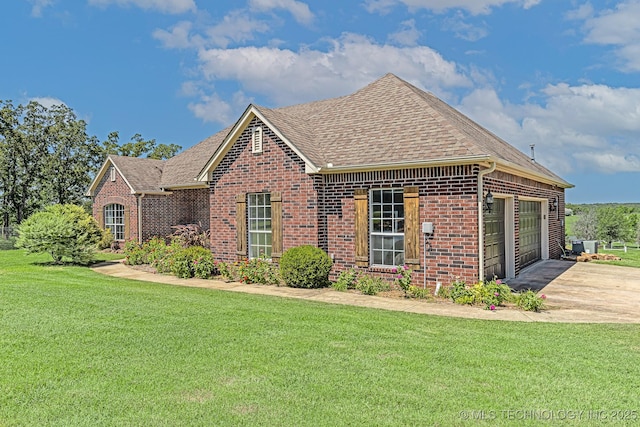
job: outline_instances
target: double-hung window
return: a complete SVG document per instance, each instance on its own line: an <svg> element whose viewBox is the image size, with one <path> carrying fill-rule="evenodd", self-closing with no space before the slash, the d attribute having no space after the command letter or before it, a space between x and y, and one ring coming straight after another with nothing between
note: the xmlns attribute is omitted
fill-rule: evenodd
<svg viewBox="0 0 640 427"><path fill-rule="evenodd" d="M405 264L405 250L404 246L405 240L404 230L405 226L405 218L403 194L403 188L396 188L392 189L370 189L370 224L369 228L371 236L370 241L371 260L373 265L382 266L396 266Z"/></svg>
<svg viewBox="0 0 640 427"><path fill-rule="evenodd" d="M258 258L262 257L271 258L272 246L272 225L271 198L269 193L256 193L254 194L248 194L248 216L249 258Z"/></svg>
<svg viewBox="0 0 640 427"><path fill-rule="evenodd" d="M104 224L106 229L110 229L112 233L114 240L121 241L125 239L125 229L124 206L120 204L111 204L104 207Z"/></svg>

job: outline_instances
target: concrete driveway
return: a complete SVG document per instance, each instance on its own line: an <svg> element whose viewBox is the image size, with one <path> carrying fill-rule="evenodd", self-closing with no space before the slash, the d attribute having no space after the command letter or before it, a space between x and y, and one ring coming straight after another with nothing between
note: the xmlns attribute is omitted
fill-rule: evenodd
<svg viewBox="0 0 640 427"><path fill-rule="evenodd" d="M617 323L640 323L640 269L610 265L556 260L545 260L535 264L521 273L518 278L507 281L511 287L518 290L529 289L538 290L547 296L548 310L540 314L542 318L547 317L549 321L570 322Z"/></svg>

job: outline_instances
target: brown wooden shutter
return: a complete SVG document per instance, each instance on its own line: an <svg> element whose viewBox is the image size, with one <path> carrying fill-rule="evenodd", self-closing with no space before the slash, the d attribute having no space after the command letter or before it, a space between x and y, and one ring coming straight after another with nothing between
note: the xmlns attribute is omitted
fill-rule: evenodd
<svg viewBox="0 0 640 427"><path fill-rule="evenodd" d="M124 206L124 240L126 241L130 239L130 213L128 207ZM140 233L140 230L137 231Z"/></svg>
<svg viewBox="0 0 640 427"><path fill-rule="evenodd" d="M236 254L241 259L247 257L247 244L246 211L246 196L244 193L236 196L236 235L237 247Z"/></svg>
<svg viewBox="0 0 640 427"><path fill-rule="evenodd" d="M403 189L404 197L404 204L405 226L404 230L405 246L405 263L412 269L419 269L420 265L420 229L419 206L419 191L418 187L406 187Z"/></svg>
<svg viewBox="0 0 640 427"><path fill-rule="evenodd" d="M368 236L369 238L368 221L368 189L356 189L354 194L355 210L355 256L356 266L361 267L367 267L369 263Z"/></svg>
<svg viewBox="0 0 640 427"><path fill-rule="evenodd" d="M277 261L282 256L283 250L283 236L282 213L282 197L280 193L271 193L270 197L271 205L271 216L272 238L272 246L271 259Z"/></svg>

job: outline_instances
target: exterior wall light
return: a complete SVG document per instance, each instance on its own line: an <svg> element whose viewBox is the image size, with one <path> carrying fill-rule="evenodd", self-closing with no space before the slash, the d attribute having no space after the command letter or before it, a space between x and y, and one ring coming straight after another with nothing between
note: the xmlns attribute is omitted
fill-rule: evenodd
<svg viewBox="0 0 640 427"><path fill-rule="evenodd" d="M485 196L484 205L484 211L491 213L494 202L494 198L493 195L490 190L489 190Z"/></svg>

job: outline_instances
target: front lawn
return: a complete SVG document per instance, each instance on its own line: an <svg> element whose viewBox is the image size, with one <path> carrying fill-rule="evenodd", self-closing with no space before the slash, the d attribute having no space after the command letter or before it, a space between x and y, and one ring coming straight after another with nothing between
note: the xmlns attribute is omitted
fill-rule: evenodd
<svg viewBox="0 0 640 427"><path fill-rule="evenodd" d="M480 419L490 425L537 425L542 418L582 425L599 425L603 416L640 420L640 325L583 325L505 322L456 319L334 305L297 300L132 281L98 275L87 268L47 265L48 257L25 256L19 251L0 251L0 425L137 425L204 425L332 426L343 425L473 425Z"/></svg>

